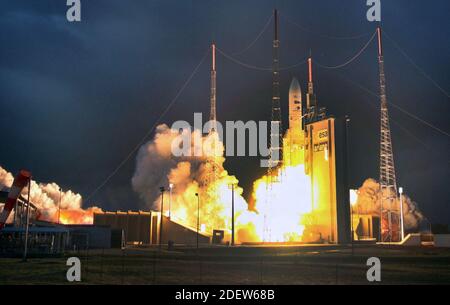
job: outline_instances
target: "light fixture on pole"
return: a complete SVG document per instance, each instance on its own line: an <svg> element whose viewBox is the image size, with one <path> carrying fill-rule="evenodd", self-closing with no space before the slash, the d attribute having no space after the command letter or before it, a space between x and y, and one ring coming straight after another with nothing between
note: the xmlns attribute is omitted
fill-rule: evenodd
<svg viewBox="0 0 450 305"><path fill-rule="evenodd" d="M164 197L165 187L161 186L160 188L161 196L161 204L160 217L161 215L160 222L159 247L160 249L162 245L163 227L163 222L164 204Z"/></svg>
<svg viewBox="0 0 450 305"><path fill-rule="evenodd" d="M58 211L58 224L60 224L60 215L61 205L62 193L62 189L63 188L59 187L59 196Z"/></svg>
<svg viewBox="0 0 450 305"><path fill-rule="evenodd" d="M195 195L197 198L197 225L196 229L197 233L196 246L198 250L199 247L199 217L200 219L199 215L199 211L200 201L199 194L197 193L195 193Z"/></svg>
<svg viewBox="0 0 450 305"><path fill-rule="evenodd" d="M169 214L168 216L170 220L171 218L171 208L172 194L172 190L174 186L173 182L172 184L171 182L169 185Z"/></svg>
<svg viewBox="0 0 450 305"><path fill-rule="evenodd" d="M29 215L30 209L30 202L31 182L31 175L28 181L28 194L27 199L26 218L25 237L24 247L23 260L24 262L27 261L28 242L29 232L29 223L30 213Z"/></svg>
<svg viewBox="0 0 450 305"><path fill-rule="evenodd" d="M356 190L352 190L351 188L349 197L350 199L350 208L351 226L351 238L352 252L352 256L354 251L353 245L354 243L354 214L353 209L354 207L357 203L358 195L358 191Z"/></svg>
<svg viewBox="0 0 450 305"><path fill-rule="evenodd" d="M237 181L233 181L233 182L229 184L230 187L232 191L232 195L231 216L231 227L232 225L231 234L231 246L234 246L235 244L235 211L234 198L234 194L235 188L237 185Z"/></svg>
<svg viewBox="0 0 450 305"><path fill-rule="evenodd" d="M405 239L404 238L404 225L403 208L403 188L401 187L399 187L400 201L400 217L401 235L401 240Z"/></svg>

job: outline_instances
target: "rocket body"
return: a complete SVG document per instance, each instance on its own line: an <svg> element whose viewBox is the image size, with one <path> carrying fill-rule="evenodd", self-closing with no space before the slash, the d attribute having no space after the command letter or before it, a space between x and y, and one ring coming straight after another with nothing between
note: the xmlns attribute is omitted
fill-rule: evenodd
<svg viewBox="0 0 450 305"><path fill-rule="evenodd" d="M289 91L289 127L285 135L283 143L283 162L289 166L295 166L304 163L304 142L305 140L304 123L303 115L306 109L306 108L302 100L302 94L300 85L297 79L293 77Z"/></svg>

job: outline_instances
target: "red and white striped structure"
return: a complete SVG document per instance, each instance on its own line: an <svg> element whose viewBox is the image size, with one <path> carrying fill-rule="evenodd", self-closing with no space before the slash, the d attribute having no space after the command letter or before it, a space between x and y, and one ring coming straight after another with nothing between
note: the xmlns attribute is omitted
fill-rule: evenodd
<svg viewBox="0 0 450 305"><path fill-rule="evenodd" d="M8 199L0 216L0 231L5 225L6 221L17 202L17 200L21 193L23 189L29 182L31 178L31 173L25 170L21 170L17 175L14 180L13 184L8 195Z"/></svg>

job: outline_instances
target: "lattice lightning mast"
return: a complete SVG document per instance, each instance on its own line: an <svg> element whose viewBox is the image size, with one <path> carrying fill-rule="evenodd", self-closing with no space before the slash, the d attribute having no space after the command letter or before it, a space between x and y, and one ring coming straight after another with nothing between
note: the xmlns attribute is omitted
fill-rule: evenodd
<svg viewBox="0 0 450 305"><path fill-rule="evenodd" d="M270 131L270 158L268 170L268 176L272 181L272 172L276 166L281 163L282 153L282 146L283 146L281 142L283 138L282 133L281 108L280 102L279 81L279 54L278 19L278 13L276 9L274 11L274 28L273 51L272 74L273 79L272 88L273 92L272 99L271 122ZM273 159L278 155L278 161Z"/></svg>
<svg viewBox="0 0 450 305"><path fill-rule="evenodd" d="M210 118L209 116L210 130L209 135L212 140L211 145L212 151L212 155L207 158L207 162L211 169L208 174L206 178L205 184L214 186L218 178L218 157L216 152L218 143L218 136L216 110L216 48L214 42L211 45L211 61L210 84Z"/></svg>
<svg viewBox="0 0 450 305"><path fill-rule="evenodd" d="M380 123L380 186L381 190L380 213L380 236L381 241L386 242L396 241L399 238L394 234L393 225L393 221L395 221L397 215L393 211L393 205L395 204L397 196L397 189L394 162L388 111L386 95L386 84L384 68L384 63L382 47L381 32L381 28L377 27L378 43L378 57L379 73L380 95L381 108Z"/></svg>
<svg viewBox="0 0 450 305"><path fill-rule="evenodd" d="M211 46L212 56L211 76L210 101L210 118L209 118L212 124L211 129L211 131L213 131L217 132L217 127L216 106L216 62L215 45L213 42Z"/></svg>

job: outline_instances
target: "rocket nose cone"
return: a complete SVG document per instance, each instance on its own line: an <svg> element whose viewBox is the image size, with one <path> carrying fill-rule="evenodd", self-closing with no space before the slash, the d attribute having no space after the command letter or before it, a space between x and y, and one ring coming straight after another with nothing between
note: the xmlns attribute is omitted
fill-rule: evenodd
<svg viewBox="0 0 450 305"><path fill-rule="evenodd" d="M289 92L290 93L301 93L301 88L299 83L297 79L295 78L293 78L290 85Z"/></svg>

